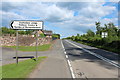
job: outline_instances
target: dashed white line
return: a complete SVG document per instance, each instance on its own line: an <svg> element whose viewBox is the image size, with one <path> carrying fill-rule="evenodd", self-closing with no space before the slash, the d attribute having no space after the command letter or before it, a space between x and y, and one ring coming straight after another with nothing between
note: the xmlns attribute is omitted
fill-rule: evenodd
<svg viewBox="0 0 120 80"><path fill-rule="evenodd" d="M64 51L65 55L66 55L65 49Z"/></svg>
<svg viewBox="0 0 120 80"><path fill-rule="evenodd" d="M61 44L64 50L66 49L64 47L62 41L61 39Z"/></svg>
<svg viewBox="0 0 120 80"><path fill-rule="evenodd" d="M72 78L76 78L75 77L72 66L70 61L68 59L67 61L71 72Z"/></svg>
<svg viewBox="0 0 120 80"><path fill-rule="evenodd" d="M64 50L64 51L67 61L71 74L72 78L76 78L75 77L71 63L69 59L68 60L68 55L66 53L65 49L63 45L62 40L61 41L62 46Z"/></svg>
<svg viewBox="0 0 120 80"><path fill-rule="evenodd" d="M67 60L69 66L72 67L70 62L71 61Z"/></svg>
<svg viewBox="0 0 120 80"><path fill-rule="evenodd" d="M67 42L83 50L95 56L100 59L102 59L102 60L107 62L117 67L118 68L120 68L120 65L117 63L102 56L90 51L79 46L75 44L70 42L71 41L66 40Z"/></svg>
<svg viewBox="0 0 120 80"><path fill-rule="evenodd" d="M68 55L66 55L66 58L68 58Z"/></svg>

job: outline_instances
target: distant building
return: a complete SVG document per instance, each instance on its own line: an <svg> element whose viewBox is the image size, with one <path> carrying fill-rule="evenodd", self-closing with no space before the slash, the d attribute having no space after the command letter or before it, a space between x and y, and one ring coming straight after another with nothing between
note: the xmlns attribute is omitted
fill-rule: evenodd
<svg viewBox="0 0 120 80"><path fill-rule="evenodd" d="M53 32L49 30L43 30L44 35L47 37L52 38L52 36Z"/></svg>
<svg viewBox="0 0 120 80"><path fill-rule="evenodd" d="M49 30L39 30L38 32L39 36L40 34L44 34L46 37L51 38L52 38L52 36L53 32ZM36 32L33 32L32 35L32 37L34 37L33 34L34 36Z"/></svg>

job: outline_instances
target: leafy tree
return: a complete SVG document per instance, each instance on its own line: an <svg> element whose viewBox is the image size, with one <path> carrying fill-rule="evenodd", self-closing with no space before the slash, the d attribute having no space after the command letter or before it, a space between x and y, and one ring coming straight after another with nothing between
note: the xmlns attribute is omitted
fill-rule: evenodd
<svg viewBox="0 0 120 80"><path fill-rule="evenodd" d="M117 35L120 39L120 29L118 29Z"/></svg>
<svg viewBox="0 0 120 80"><path fill-rule="evenodd" d="M95 35L95 33L91 30L89 29L87 32L87 36L92 37L96 36Z"/></svg>
<svg viewBox="0 0 120 80"><path fill-rule="evenodd" d="M40 37L44 37L46 36L42 33L41 32Z"/></svg>
<svg viewBox="0 0 120 80"><path fill-rule="evenodd" d="M101 26L100 28L101 24L100 22L95 22L96 27L97 31L96 34L101 34Z"/></svg>
<svg viewBox="0 0 120 80"><path fill-rule="evenodd" d="M60 39L60 34L52 34L52 38L55 38Z"/></svg>
<svg viewBox="0 0 120 80"><path fill-rule="evenodd" d="M16 30L10 29L6 27L1 27L0 29L2 32L2 34L11 34L9 35L14 34L16 33ZM34 30L27 30L25 31L21 30L17 32L20 34L25 35L31 34Z"/></svg>
<svg viewBox="0 0 120 80"><path fill-rule="evenodd" d="M75 40L79 40L80 35L78 33L77 36L76 35Z"/></svg>
<svg viewBox="0 0 120 80"><path fill-rule="evenodd" d="M2 34L15 34L16 31L11 29L9 29L6 27L2 27L0 28L2 32Z"/></svg>

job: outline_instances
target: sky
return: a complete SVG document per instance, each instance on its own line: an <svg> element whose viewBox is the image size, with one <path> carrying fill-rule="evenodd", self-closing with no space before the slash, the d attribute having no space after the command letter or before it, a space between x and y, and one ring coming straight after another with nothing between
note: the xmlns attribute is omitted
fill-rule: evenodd
<svg viewBox="0 0 120 80"><path fill-rule="evenodd" d="M104 24L106 24L110 22L113 22L118 28L118 14L120 14L120 5L118 10L118 3L117 1L115 2L107 0L103 0L97 1L99 0L93 0L93 2L83 1L76 2L70 1L61 1L63 2L57 1L59 2L55 1L50 2L46 1L40 2L39 0L37 1L27 1L25 0L19 1L12 0L14 1L9 0L8 1L2 2L0 2L0 7L1 5L0 11L0 15L2 15L1 19L0 17L0 22L1 26L0 27L4 26L6 27L10 27L10 22L13 20L40 20L44 21L44 29L47 30L51 30L55 33L56 33L60 34L62 38L78 34L83 34L87 32L87 30L91 29L92 30L95 32L96 31L95 22L98 21L96 22L100 21L102 26L104 27Z"/></svg>

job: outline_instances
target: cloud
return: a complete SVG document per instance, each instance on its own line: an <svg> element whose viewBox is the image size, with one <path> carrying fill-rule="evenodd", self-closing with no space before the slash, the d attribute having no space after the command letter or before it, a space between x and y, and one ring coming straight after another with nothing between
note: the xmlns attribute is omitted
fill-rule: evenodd
<svg viewBox="0 0 120 80"><path fill-rule="evenodd" d="M12 3L12 6L11 3L3 3L9 5L7 6L3 6L3 11L7 11L10 12L12 11L13 13L13 10L18 14L28 17L28 18L37 17L40 19L45 20L43 21L56 22L61 22L67 20L72 19L72 18L74 14L74 12L70 10L58 7L54 4L50 5L52 4L40 3L33 3L35 2L32 3L30 2L25 4L21 3L16 4L18 3ZM32 5L34 6L31 6Z"/></svg>
<svg viewBox="0 0 120 80"><path fill-rule="evenodd" d="M82 3L82 1L80 2L63 2L65 3L61 2L56 3L57 6L65 8L72 10L79 10L86 7L93 6L91 7L96 7L100 5L102 5L106 2L104 0L100 0L103 2L99 2L98 0L92 0L90 3L89 1L85 2L84 1L84 0L83 1Z"/></svg>
<svg viewBox="0 0 120 80"><path fill-rule="evenodd" d="M98 8L94 7L89 6L89 7L84 8L80 10L80 14L82 14L87 17L92 17L90 18L99 17L97 18L105 16L109 14L114 10L116 10L116 8L115 7L107 6L98 6L96 7ZM88 13L89 11L89 15Z"/></svg>
<svg viewBox="0 0 120 80"><path fill-rule="evenodd" d="M46 9L47 13L45 16L47 16L43 19L50 22L61 22L72 19L74 14L73 11L68 10L63 8L60 8L55 5L54 5L52 6L51 6ZM58 14L57 15L57 13L58 13Z"/></svg>
<svg viewBox="0 0 120 80"><path fill-rule="evenodd" d="M84 33L89 29L96 30L95 27L95 22L100 20L103 26L104 23L113 22L116 24L117 24L117 18L112 17L114 18L104 17L108 15L109 15L118 9L113 5L103 5L105 4L104 0L101 1L103 2L98 2L97 0L93 0L96 2L55 2L51 3L35 2L17 2L19 3L13 2L4 2L2 6L2 9L0 14L2 15L2 25L5 26L9 26L10 21L12 20L19 19L17 20L32 19L42 20L46 23L47 22L49 22L49 24L45 24L46 28L49 27L49 29L54 30L56 31L54 32L59 32L63 35L67 36L68 35L72 35L76 33L80 33L80 34Z"/></svg>
<svg viewBox="0 0 120 80"><path fill-rule="evenodd" d="M22 20L22 19L25 19L25 17L19 15L12 12L4 12L4 11L1 12L0 10L0 15L2 15L2 19L0 20L0 22L2 22L2 23L0 23L0 24L2 24L2 26L7 26L7 27L10 27L10 23L12 20ZM1 20L2 20L2 21Z"/></svg>

